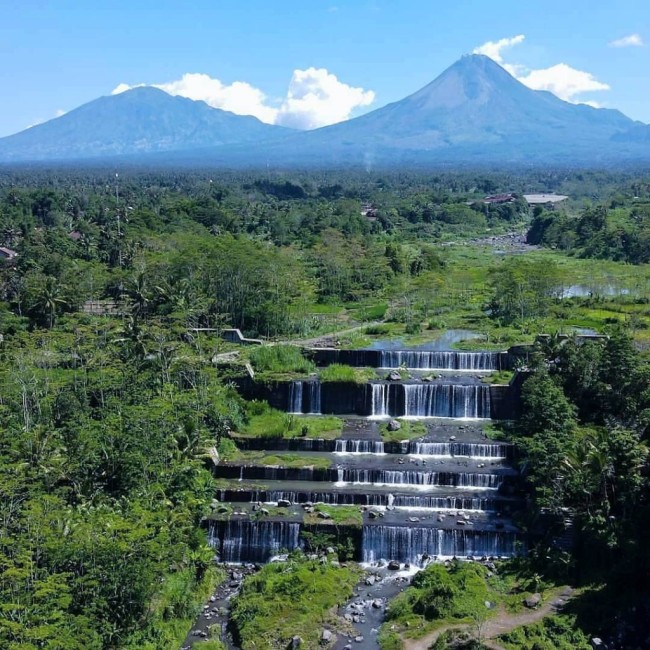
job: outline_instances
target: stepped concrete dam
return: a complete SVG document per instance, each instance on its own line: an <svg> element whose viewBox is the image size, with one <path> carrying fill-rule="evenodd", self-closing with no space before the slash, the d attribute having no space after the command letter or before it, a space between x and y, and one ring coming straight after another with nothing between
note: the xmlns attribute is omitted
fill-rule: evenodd
<svg viewBox="0 0 650 650"><path fill-rule="evenodd" d="M486 374L513 367L509 353L400 350L305 350L319 367L334 363L389 371L390 378L363 382L322 382L316 377L266 382L246 378L237 382L243 397L268 401L271 406L297 418L337 414L344 423L337 438L231 435L240 453L235 458L220 460L213 468L220 487L216 495L219 504L207 521L210 542L223 562L265 562L283 552L309 547L310 535L327 535L332 544L345 544L353 559L370 564L398 563L403 566L423 566L429 561L451 557L500 558L525 553L526 538L513 521L525 504L519 495L518 474L512 465L514 453L511 444L493 439L490 424L495 420L515 418L518 408L517 376L509 385L490 385L481 380ZM413 369L406 379L394 372Z"/></svg>

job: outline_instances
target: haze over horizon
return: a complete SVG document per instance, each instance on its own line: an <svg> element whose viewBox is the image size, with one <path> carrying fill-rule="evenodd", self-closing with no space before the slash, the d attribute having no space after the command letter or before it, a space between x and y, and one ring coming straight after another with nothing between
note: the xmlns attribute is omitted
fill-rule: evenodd
<svg viewBox="0 0 650 650"><path fill-rule="evenodd" d="M243 115L254 115L263 122L301 129L313 129L364 114L415 92L464 53L485 53L530 88L550 91L566 101L618 109L633 119L650 123L650 104L646 97L650 79L650 58L645 42L650 39L650 7L638 0L629 0L604 8L580 0L569 7L556 0L537 6L522 7L509 0L495 6L435 6L419 0L398 7L386 1L298 3L290 0L281 6L256 0L245 3L221 2L217 7L204 1L180 8L170 1L136 6L120 1L109 5L75 6L67 2L44 3L28 0L7 10L0 27L0 50L12 64L0 70L0 82L12 89L0 108L0 137L48 120L96 98L140 85L153 85L175 95L206 101L209 105Z"/></svg>

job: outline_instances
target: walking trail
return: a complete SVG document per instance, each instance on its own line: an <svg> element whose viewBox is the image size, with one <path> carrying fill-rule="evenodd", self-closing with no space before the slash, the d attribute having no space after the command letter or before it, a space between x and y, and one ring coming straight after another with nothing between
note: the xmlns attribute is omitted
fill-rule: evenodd
<svg viewBox="0 0 650 650"><path fill-rule="evenodd" d="M534 623L562 608L571 597L571 587L565 586L553 591L544 603L536 609L523 611L515 614L509 613L503 608L499 610L496 616L487 620L482 630L483 640L483 645L491 650L506 650L495 639L501 635L511 631L518 627ZM404 639L403 650L427 650L445 632L449 630L470 631L474 629L474 625L466 624L455 625L451 624L440 627L419 639ZM562 602L557 602L559 597Z"/></svg>

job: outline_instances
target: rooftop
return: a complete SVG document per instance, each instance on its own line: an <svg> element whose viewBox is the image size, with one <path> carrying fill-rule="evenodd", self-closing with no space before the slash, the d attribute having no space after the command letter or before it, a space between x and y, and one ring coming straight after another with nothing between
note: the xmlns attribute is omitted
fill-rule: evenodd
<svg viewBox="0 0 650 650"><path fill-rule="evenodd" d="M540 194L525 194L524 197L528 204L531 205L539 204L556 203L563 201L569 198L568 196L555 194L547 194L544 193Z"/></svg>

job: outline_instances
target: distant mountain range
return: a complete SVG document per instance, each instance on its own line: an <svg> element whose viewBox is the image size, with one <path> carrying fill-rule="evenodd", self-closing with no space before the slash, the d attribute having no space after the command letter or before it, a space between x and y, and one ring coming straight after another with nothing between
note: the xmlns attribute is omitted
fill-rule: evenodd
<svg viewBox="0 0 650 650"><path fill-rule="evenodd" d="M0 161L101 160L126 156L130 162L148 164L207 164L237 166L340 166L471 164L542 164L546 163L595 164L650 161L650 126L632 120L618 111L565 102L548 92L528 89L487 56L469 55L460 59L424 88L402 100L351 120L308 132L297 132L210 107L205 103L172 96L151 87L136 88L118 95L98 99L60 117L0 140Z"/></svg>
<svg viewBox="0 0 650 650"><path fill-rule="evenodd" d="M139 87L116 95L101 97L48 122L34 126L16 134L0 139L0 161L40 161L97 158L128 155L139 156L152 153L211 148L235 143L256 142L286 135L291 129L266 124L251 116L242 116L212 108L204 102L171 95L152 87Z"/></svg>

